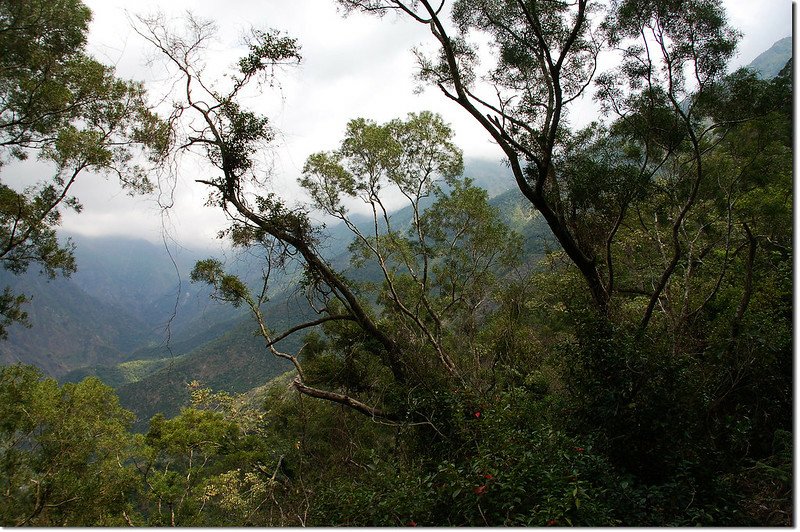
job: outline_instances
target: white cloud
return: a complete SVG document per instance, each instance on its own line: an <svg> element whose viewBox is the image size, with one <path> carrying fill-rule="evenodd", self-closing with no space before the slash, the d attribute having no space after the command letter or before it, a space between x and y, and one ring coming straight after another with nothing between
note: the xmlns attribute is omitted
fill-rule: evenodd
<svg viewBox="0 0 800 532"><path fill-rule="evenodd" d="M431 40L427 27L389 15L381 20L355 13L343 18L332 0L228 0L223 4L217 1L173 0L166 9L177 18L189 8L196 15L214 20L221 30L215 50L224 52L239 43L239 37L250 25L278 28L299 39L304 57L303 65L282 75L281 92L251 98L248 103L268 114L281 135L274 151L274 191L294 196L298 193L296 182L306 157L312 152L332 149L339 143L347 121L360 116L382 121L424 109L439 111L457 132L456 140L468 155L499 158L500 154L474 120L432 88L419 95L413 94L415 63L410 48ZM145 67L145 59L155 55L129 26L124 10L145 15L160 10L159 0L141 0L133 4L126 0L85 0L95 14L90 36L90 52L100 59L116 64L120 76L146 80L156 88L164 76L162 67ZM161 227L160 215L154 200L132 199L120 192L113 182L87 180L76 189L85 206L84 214L65 218L65 228L85 234L135 234L158 240ZM791 33L791 0L725 0L731 23L745 33L735 65L745 65L779 38ZM201 167L191 166L176 188L176 205L171 214L172 232L178 240L197 243L210 238L225 225L223 217L213 209L204 207L205 191L192 180L198 175L207 176ZM227 51L223 63L233 62L233 56Z"/></svg>
<svg viewBox="0 0 800 532"><path fill-rule="evenodd" d="M732 63L734 67L744 66L748 64L760 54L768 49L774 42L792 34L792 0L761 0L756 2L751 0L726 0L724 4L727 10L730 24L744 34L737 51L737 56Z"/></svg>

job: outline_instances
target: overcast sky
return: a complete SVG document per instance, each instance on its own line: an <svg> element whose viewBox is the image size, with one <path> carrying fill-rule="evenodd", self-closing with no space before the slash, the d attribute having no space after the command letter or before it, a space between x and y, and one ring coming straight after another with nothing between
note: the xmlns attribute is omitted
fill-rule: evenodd
<svg viewBox="0 0 800 532"><path fill-rule="evenodd" d="M381 122L427 108L441 113L456 131L456 141L468 157L483 157L499 160L499 152L467 115L432 88L415 95L415 61L410 49L422 43L430 43L431 35L425 26L389 16L382 19L355 14L343 19L332 0L173 0L167 4L158 0L84 0L94 12L89 41L89 52L100 61L116 65L118 76L143 80L156 92L167 76L162 63L146 64L155 54L131 28L126 14L148 14L161 10L176 18L190 8L195 15L214 20L220 31L208 58L227 57L230 64L236 56L230 53L241 48L241 35L250 26L277 28L300 40L303 64L281 76L281 89L250 103L267 113L281 135L273 152L277 192L291 191L308 154L337 147L348 120L360 116ZM122 234L139 236L154 241L161 239L162 217L153 197L129 198L112 182L84 179L74 191L85 205L82 214L64 216L64 230L90 235ZM733 67L745 65L779 39L791 34L792 4L791 0L724 0L732 24L744 34ZM226 225L216 209L204 207L205 190L192 180L208 176L203 167L187 163L177 184L176 203L167 221L170 235L191 248L212 246L215 233Z"/></svg>

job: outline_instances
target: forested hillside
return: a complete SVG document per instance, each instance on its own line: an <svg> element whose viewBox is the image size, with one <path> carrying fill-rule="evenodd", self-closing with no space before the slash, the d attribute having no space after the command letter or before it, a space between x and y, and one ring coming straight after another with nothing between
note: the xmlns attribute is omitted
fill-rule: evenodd
<svg viewBox="0 0 800 532"><path fill-rule="evenodd" d="M83 361L59 379L66 382L78 382L88 376L96 376L118 391L123 406L136 414L139 428L144 427L151 416L158 412L175 415L190 402L186 383L197 379L219 391L242 392L267 381L289 368L263 352L263 343L250 316L230 307L210 300L204 287L184 282L178 295L175 270L163 269L146 273L174 281L174 286L167 282L146 299L119 293L129 281L125 269L99 268L99 272L86 274L84 280L107 276L110 297L102 299L118 302L121 309L130 304L144 307L141 318L161 316L161 322L150 324L155 334L145 342L137 343L122 356L101 358L90 366ZM525 246L533 258L532 264L543 257L546 244L554 242L546 226L512 189L506 191L488 201L499 208L504 221L526 235ZM283 293L273 298L273 304L268 307L274 327L288 328L301 323L311 316L296 300L299 277L288 276L281 282ZM353 235L342 225L333 225L323 243L325 257L350 278L376 281L380 272L352 269L347 249ZM479 160L468 160L464 172L474 177L477 184L494 186L493 190L499 190L498 183L510 182L510 177L502 166ZM401 208L390 215L397 225L411 225L412 208ZM47 338L46 328L37 324L50 322L50 315L33 320L32 338ZM108 256L106 242L80 240L78 249L103 250L103 256ZM253 259L243 256L236 264L239 271L250 272L254 271ZM286 339L282 345L296 350L302 343L300 334ZM82 352L83 344L66 341L63 336L59 346L73 345L77 352ZM72 308L75 319L84 320L86 313L80 308ZM190 268L178 269L184 281L188 280ZM104 261L86 258L93 270ZM9 345L15 346L17 342L13 326ZM79 271L75 276L79 286L86 284ZM35 353L44 351L33 347L23 352ZM30 359L33 364L48 370L47 366ZM362 228L369 226L366 219L359 222ZM169 340L164 332L169 319ZM139 264L153 263L140 257ZM135 249L129 241L122 246ZM167 257L159 253L163 265ZM79 250L78 265L82 262ZM138 286L134 279L130 286Z"/></svg>
<svg viewBox="0 0 800 532"><path fill-rule="evenodd" d="M3 281L25 294L31 301L21 307L28 312L27 324L16 323L8 325L8 338L0 347L5 362L22 362L37 365L56 377L79 367L100 363L110 364L126 360L132 352L144 346L162 343L166 326L173 313L178 322L187 321L209 307L207 292L195 293L184 288L180 304L182 321L174 311L178 300L179 277L167 254L157 246L146 241L123 238L92 239L73 235L70 241L76 244L75 259L79 270L69 278L59 277L50 279L33 271L21 277L14 277L4 272ZM45 356L58 362L56 367L44 362ZM186 277L190 268L188 261L183 267ZM102 355L94 352L103 349Z"/></svg>
<svg viewBox="0 0 800 532"><path fill-rule="evenodd" d="M15 323L8 326L8 339L0 345L3 363L31 363L63 382L77 382L92 374L120 392L123 405L136 413L142 427L158 410L172 416L190 401L185 383L198 379L220 391L242 392L279 374L286 367L263 355L263 342L255 334L255 327L248 313L211 300L205 286L190 283L189 275L195 261L206 253L180 249L168 254L163 245L122 237L95 238L66 234L75 245L76 272L68 278L49 279L32 272L18 278L3 272L3 279L32 300L21 308L28 310L28 324ZM512 179L503 166L476 159L467 160L466 173L484 188L506 192L492 201L511 203L504 213L511 224L526 224L533 215L508 187ZM298 290L296 277L288 276L282 283L285 296L276 297L271 309L275 325L294 326L309 316L296 304L286 304ZM350 267L347 247L353 235L344 227L332 226L324 242L326 258L343 271ZM257 257L233 251L227 260L254 287L261 269ZM392 214L399 224L410 224L411 210L406 208ZM540 231L530 232L535 245L542 246ZM287 338L288 345L299 346L300 338ZM162 406L154 410L152 402Z"/></svg>
<svg viewBox="0 0 800 532"><path fill-rule="evenodd" d="M8 526L787 526L793 525L793 66L778 46L747 69L730 71L740 33L730 26L721 2L704 0L594 2L337 0L342 15L419 25L431 35L415 52L418 82L431 87L494 143L501 165L464 154L452 126L436 111L420 110L385 120L355 114L325 150L312 146L296 177L299 192L288 192L270 163L282 137L255 99L281 99L281 77L302 66L302 42L279 30L252 29L224 76L205 62L217 42L214 23L195 17L137 16L133 28L171 75L167 94L148 94L141 83L125 81L85 53L90 12L79 0L19 2L0 0L0 149L6 161L36 156L56 172L32 188L0 185L0 258L8 288L0 299L0 353L0 524ZM116 239L70 241L57 234L62 209L81 209L71 185L88 170L113 176L137 194L159 187L193 186L208 193L207 208L223 212L229 224L220 234L231 253L185 254L174 263L149 243ZM589 101L596 103L594 121L575 120Z"/></svg>

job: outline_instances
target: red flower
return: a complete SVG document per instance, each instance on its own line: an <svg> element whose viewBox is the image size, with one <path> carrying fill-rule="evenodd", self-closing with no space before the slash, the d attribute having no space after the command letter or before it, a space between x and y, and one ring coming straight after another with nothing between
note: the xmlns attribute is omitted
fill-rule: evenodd
<svg viewBox="0 0 800 532"><path fill-rule="evenodd" d="M547 521L547 526L553 526L557 524L557 521L555 519L551 519Z"/></svg>
<svg viewBox="0 0 800 532"><path fill-rule="evenodd" d="M482 485L473 489L473 491L476 495L480 496L484 494L485 494L488 488L486 485Z"/></svg>
<svg viewBox="0 0 800 532"><path fill-rule="evenodd" d="M489 474L484 474L486 475L483 475L485 479L486 479L490 480L493 479L493 475Z"/></svg>
<svg viewBox="0 0 800 532"><path fill-rule="evenodd" d="M575 447L574 450L579 453L582 453L586 450L582 447Z"/></svg>
<svg viewBox="0 0 800 532"><path fill-rule="evenodd" d="M412 527L416 527L417 525L417 523L416 522L412 520L407 523L407 526Z"/></svg>
<svg viewBox="0 0 800 532"><path fill-rule="evenodd" d="M481 417L481 413L482 412L478 411L473 414L475 418L479 418Z"/></svg>

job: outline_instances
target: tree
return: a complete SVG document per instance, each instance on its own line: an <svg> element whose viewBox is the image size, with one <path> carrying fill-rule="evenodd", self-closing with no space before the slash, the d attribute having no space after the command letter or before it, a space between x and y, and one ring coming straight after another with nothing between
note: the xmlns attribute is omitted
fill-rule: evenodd
<svg viewBox="0 0 800 532"><path fill-rule="evenodd" d="M728 26L721 6L709 0L664 2L614 1L610 5L584 0L573 2L503 1L405 2L398 0L340 0L347 9L380 14L395 12L429 26L438 46L438 55L432 59L420 52L420 77L439 87L445 96L469 112L499 146L512 169L521 193L541 212L565 253L583 277L596 308L603 316L614 312L622 303L613 299L644 296L639 329L646 330L654 312L668 296L668 286L685 263L691 238L686 230L698 209L698 195L717 180L705 164L717 145L734 126L764 114L763 106L751 106L736 116L713 114L705 103L723 90L726 65L734 50L738 34ZM665 262L634 285L621 284L626 246L619 246L627 226L633 224L641 203L663 191L672 199L668 215L657 224L666 230L662 242ZM571 131L568 112L594 85L602 121L582 131ZM492 86L492 97L479 94L477 52L468 44L477 33L488 35L496 52L483 79ZM611 51L621 53L619 65L599 74L599 55ZM445 21L448 13L452 16L452 26Z"/></svg>
<svg viewBox="0 0 800 532"><path fill-rule="evenodd" d="M194 408L186 408L174 419L165 419L163 415L156 415L151 420L149 430L142 440L144 456L135 463L141 474L147 507L148 524L159 526L184 526L196 523L202 519L204 484L213 473L218 473L226 455L235 451L240 435L236 424L223 418L222 413Z"/></svg>
<svg viewBox="0 0 800 532"><path fill-rule="evenodd" d="M397 432L381 431L369 465L353 460L351 449L297 455L305 471L338 456L336 481L318 473L321 515L358 524L414 523L415 514L446 524L555 524L560 523L735 524L758 522L742 502L747 493L786 493L787 455L774 449L790 429L791 232L783 226L791 216L791 84L787 72L768 83L745 72L723 75L735 38L717 5L709 2L614 2L605 14L586 2L454 2L452 12L459 35L450 39L442 5L373 1L343 3L372 12L398 11L430 26L440 46L441 62L421 58L422 73L483 124L504 152L523 194L542 214L562 246L542 269L513 284L507 270L517 264L519 238L502 225L483 193L465 180L450 129L433 113L418 113L382 124L361 117L350 122L338 149L309 156L300 179L313 205L294 207L282 196L260 192L265 179L253 154L273 138L267 119L238 105L247 85L279 65L298 60L297 44L274 33L254 33L250 58L227 83L204 80L201 49L212 27L192 19L189 37L177 37L157 19L140 30L174 64L183 82L177 112L189 132L179 144L208 158L215 174L198 182L210 187L210 201L231 216L227 234L238 247L260 247L266 258L264 284L253 290L213 260L198 262L191 278L212 285L215 298L251 309L269 352L293 363L297 406L282 415L303 417L303 397L319 398L331 419L293 420L298 452L310 426L317 435L350 423L347 409L363 414L363 425L389 426ZM302 267L302 289L319 318L276 334L261 309L270 293L270 270L293 263ZM353 277L324 258L324 229L311 223L310 207L350 228ZM466 44L475 30L490 35L500 52L491 74L499 103L476 96L474 54ZM601 120L576 132L566 123L567 109L593 82L604 113ZM285 336L319 326L325 334L309 334L299 352L284 353L276 346ZM611 48L621 51L622 63L601 75L594 73L599 52ZM403 199L408 208L406 221L390 214L388 197ZM358 429L337 431L356 446ZM242 508L259 508L260 498L235 502ZM342 513L341 492L355 509ZM235 481L249 491L264 483ZM755 468L764 475L747 480Z"/></svg>
<svg viewBox="0 0 800 532"><path fill-rule="evenodd" d="M128 432L133 416L122 408L112 390L93 377L79 383L60 386L52 379L44 379L40 371L30 366L15 365L0 368L0 464L2 468L0 498L0 521L7 526L118 526L125 524L125 513L133 484L132 469L125 464L131 452L132 437Z"/></svg>
<svg viewBox="0 0 800 532"><path fill-rule="evenodd" d="M5 268L15 273L25 272L31 264L37 264L43 273L53 278L57 273L68 275L76 269L71 242L60 244L54 228L59 225L63 208L81 211L80 201L70 195L70 188L84 172L116 175L123 187L134 193L149 191L153 187L143 165L157 162L168 145L168 129L148 107L143 84L116 79L113 69L89 57L84 50L91 12L78 0L16 2L5 0L0 3L0 168L6 173L19 171L8 164L35 156L41 161L36 170L50 175L27 187L7 179L0 183L0 260ZM20 307L26 298L7 289L0 299L0 335L5 335L5 327L14 321L24 321L26 316Z"/></svg>
<svg viewBox="0 0 800 532"><path fill-rule="evenodd" d="M239 71L225 89L205 81L198 54L211 29L208 24L189 19L189 39L179 39L158 20L146 21L140 32L167 56L184 80L186 89L178 106L187 118L191 111L197 120L183 146L188 149L200 148L220 176L199 181L212 189L211 201L227 212L233 223L227 232L236 246L259 246L265 250L270 269L296 259L302 267L309 302L321 317L293 328L285 334L324 324L328 334L352 343L349 356L334 350L335 363L372 368L360 382L332 383L340 390L314 387L305 371L300 355L280 352L274 345L286 335L272 333L260 308L268 296L269 276L265 276L263 289L253 293L239 279L225 273L218 260L200 261L192 272L192 279L212 285L217 298L250 308L271 354L290 360L298 372L293 386L302 393L346 405L367 415L395 419L418 416L402 404L375 406L383 397L402 396L408 388L440 389L445 381L471 389L480 386L481 355L474 342L464 341L477 335L476 326L490 296L497 268L517 257L519 242L499 221L497 212L486 204L486 194L458 178L462 170L462 154L452 143L452 130L432 113L410 114L407 119L378 124L362 118L351 121L338 151L310 155L300 183L307 189L316 208L346 225L356 239L351 248L356 266L373 265L378 285L362 285L333 268L320 251L322 232L311 224L306 208L290 208L276 194L262 195L251 186L257 173L253 156L258 144L272 140L267 119L239 107L239 94L258 74L299 57L294 41L273 33L254 32L255 41L250 43L251 60L239 62ZM393 195L409 205L411 219L405 227L396 227L386 202ZM366 227L355 222L349 209L361 201L372 219ZM347 390L362 390L375 400L371 405L350 395ZM422 209L426 197L437 200L428 212ZM377 297L377 307L369 300Z"/></svg>
<svg viewBox="0 0 800 532"><path fill-rule="evenodd" d="M456 350L453 341L463 342L470 326L474 327L479 309L490 297L497 269L517 259L520 243L499 220L498 213L488 205L485 192L458 178L463 170L460 151L451 143L452 132L437 115L429 113L412 114L405 121L394 120L382 126L359 118L350 122L340 149L335 152L312 154L307 161L301 183L309 192L316 208L343 222L356 237L351 249L356 264L362 266L370 262L377 265L383 285L379 298L386 325L391 322L407 351L424 351L429 348L447 372L466 380L464 360L457 361L452 354L460 350L463 356L468 352L464 343ZM394 188L404 198L411 212L410 228L396 227L385 203ZM360 200L368 206L372 219L367 233L357 226L344 206L343 199ZM423 211L422 200L433 195L437 200ZM440 175L449 191L435 181Z"/></svg>
<svg viewBox="0 0 800 532"><path fill-rule="evenodd" d="M339 0L345 8L380 15L393 12L430 28L436 48L432 55L417 50L421 78L439 88L447 98L467 111L500 147L521 192L547 222L571 267L539 279L552 284L542 291L562 291L546 309L543 326L558 321L566 305L570 327L563 346L556 346L562 363L561 377L576 405L571 417L578 431L601 434L614 464L653 485L678 477L677 467L695 467L693 480L708 490L725 475L739 475L741 461L771 455L773 439L790 427L788 409L790 319L785 295L791 284L784 273L791 260L789 223L791 187L786 179L789 168L790 66L776 79L765 83L746 71L726 73L739 34L728 26L721 4L710 0L575 2L509 0L465 1ZM598 121L578 130L569 121L577 100L593 91L598 107ZM481 54L473 43L489 38L490 54ZM764 325L771 319L777 333L767 341ZM603 72L602 53L619 59ZM575 273L586 290L563 278ZM774 398L766 402L755 399L758 392ZM705 457L686 460L687 451ZM477 59L487 57L491 64L481 66Z"/></svg>
<svg viewBox="0 0 800 532"><path fill-rule="evenodd" d="M270 518L272 504L285 488L284 455L274 448L275 440L264 419L264 413L249 403L246 397L230 395L224 392L212 392L195 381L189 384L193 403L174 418L166 419L160 414L152 417L147 434L136 436L139 444L134 462L139 475L140 489L136 501L139 512L131 522L153 526L201 526L264 525L261 519Z"/></svg>

